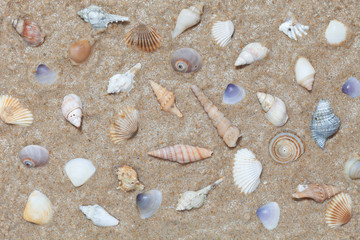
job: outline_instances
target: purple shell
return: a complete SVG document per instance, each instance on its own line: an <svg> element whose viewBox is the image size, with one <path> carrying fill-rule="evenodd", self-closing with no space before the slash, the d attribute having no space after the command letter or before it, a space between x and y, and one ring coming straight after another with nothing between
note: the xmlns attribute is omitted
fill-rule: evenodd
<svg viewBox="0 0 360 240"><path fill-rule="evenodd" d="M245 90L241 87L238 86L234 84L228 84L225 91L223 95L223 103L228 104L233 104L237 103L242 100L245 96Z"/></svg>
<svg viewBox="0 0 360 240"><path fill-rule="evenodd" d="M42 64L39 64L36 70L35 77L38 82L42 84L52 84L56 81L58 77L56 72L49 69L46 65Z"/></svg>
<svg viewBox="0 0 360 240"><path fill-rule="evenodd" d="M271 230L272 230L277 227L279 221L280 215L280 210L279 205L275 202L271 202L257 209L256 213L263 225L266 229Z"/></svg>
<svg viewBox="0 0 360 240"><path fill-rule="evenodd" d="M345 83L342 88L342 92L348 95L353 98L360 96L360 83L356 78L352 77L350 77Z"/></svg>

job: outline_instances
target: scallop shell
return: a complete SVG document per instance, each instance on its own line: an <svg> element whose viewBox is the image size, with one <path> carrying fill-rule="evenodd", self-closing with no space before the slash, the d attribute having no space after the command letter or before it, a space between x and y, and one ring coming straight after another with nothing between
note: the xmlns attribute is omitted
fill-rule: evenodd
<svg viewBox="0 0 360 240"><path fill-rule="evenodd" d="M356 179L360 179L360 163L359 159L355 158L350 158L345 164L345 169L344 167L346 177L349 179L355 180Z"/></svg>
<svg viewBox="0 0 360 240"><path fill-rule="evenodd" d="M65 95L62 105L62 113L65 118L73 125L77 127L81 127L82 109L82 103L80 99L81 98L74 94L70 94L66 96Z"/></svg>
<svg viewBox="0 0 360 240"><path fill-rule="evenodd" d="M45 148L38 145L29 145L25 147L20 151L20 158L21 162L25 164L28 167L36 167L44 165L49 161L49 151Z"/></svg>
<svg viewBox="0 0 360 240"><path fill-rule="evenodd" d="M299 57L295 65L295 75L297 83L308 90L309 91L311 91L313 86L315 71L315 70L311 64L306 58L302 57Z"/></svg>
<svg viewBox="0 0 360 240"><path fill-rule="evenodd" d="M116 173L118 177L119 183L119 187L116 189L121 189L125 191L139 190L143 190L144 188L143 184L140 183L138 179L138 177L136 171L132 168L128 166L122 166L124 167L118 168Z"/></svg>
<svg viewBox="0 0 360 240"><path fill-rule="evenodd" d="M161 37L156 31L153 27L144 24L140 24L134 28L127 33L125 35L125 43L129 46L135 46L139 48L140 50L148 52L152 52L159 48L160 47L160 43Z"/></svg>
<svg viewBox="0 0 360 240"><path fill-rule="evenodd" d="M31 112L27 109L20 106L19 100L11 96L6 95L2 95L1 97L0 95L0 116L1 120L8 124L13 124L23 126L29 126L32 124L33 120L33 116Z"/></svg>
<svg viewBox="0 0 360 240"><path fill-rule="evenodd" d="M211 157L212 153L212 151L208 149L202 148L186 145L177 145L173 146L167 147L164 148L148 152L148 155L159 158L172 161L175 161L179 163L184 164L193 162L205 159Z"/></svg>
<svg viewBox="0 0 360 240"><path fill-rule="evenodd" d="M27 202L24 210L23 217L26 221L40 225L44 225L50 222L53 216L54 212L53 207L50 200L44 194L39 191L35 190L30 195Z"/></svg>
<svg viewBox="0 0 360 240"><path fill-rule="evenodd" d="M234 26L232 22L233 21L228 20L228 21L216 21L212 27L212 36L213 38L217 43L220 47L225 47L231 40L231 38L234 32Z"/></svg>
<svg viewBox="0 0 360 240"><path fill-rule="evenodd" d="M297 199L306 198L310 198L317 202L321 203L330 198L334 196L340 192L340 189L331 185L313 183L309 185L299 185L298 188L298 192L292 195L293 198Z"/></svg>
<svg viewBox="0 0 360 240"><path fill-rule="evenodd" d="M294 20L293 18L289 18L283 23L279 26L279 31L283 32L285 34L290 38L296 40L297 40L297 38L296 36L302 37L302 34L307 35L307 32L306 32L309 28L309 26L303 25L295 21Z"/></svg>
<svg viewBox="0 0 360 240"><path fill-rule="evenodd" d="M204 3L199 3L187 9L183 9L178 16L175 28L172 34L172 39L176 38L179 35L187 29L195 25L200 22L203 11Z"/></svg>
<svg viewBox="0 0 360 240"><path fill-rule="evenodd" d="M105 209L100 206L96 204L95 205L81 206L79 207L82 212L86 215L86 217L92 221L94 225L102 227L114 226L118 225L119 221L108 213Z"/></svg>
<svg viewBox="0 0 360 240"><path fill-rule="evenodd" d="M247 45L243 48L240 54L235 63L235 66L240 66L253 63L253 62L258 61L264 58L266 58L265 57L269 51L269 50L260 43L256 42L255 42Z"/></svg>
<svg viewBox="0 0 360 240"><path fill-rule="evenodd" d="M19 18L12 21L13 26L17 32L23 39L26 42L31 46L33 47L40 46L45 40L45 34L42 33L40 28L37 23L30 19Z"/></svg>
<svg viewBox="0 0 360 240"><path fill-rule="evenodd" d="M239 187L242 193L248 194L253 192L257 188L260 183L260 177L262 170L262 164L257 160L255 156L250 150L245 148L238 150L235 155L233 171L233 174L235 185Z"/></svg>
<svg viewBox="0 0 360 240"><path fill-rule="evenodd" d="M162 194L160 191L156 190L150 190L145 192L144 192L137 195L136 199L136 203L140 213L141 218L144 219L148 218L155 214L156 212L159 208L161 204L162 200Z"/></svg>
<svg viewBox="0 0 360 240"><path fill-rule="evenodd" d="M69 49L69 57L72 64L73 65L77 65L86 61L90 55L91 53L91 45L90 41L86 39L82 39L72 44Z"/></svg>
<svg viewBox="0 0 360 240"><path fill-rule="evenodd" d="M350 197L348 194L341 193L337 195L336 195L329 205L326 212L325 219L329 227L333 228L338 227L345 224L350 221L352 215L351 214L351 202L352 202Z"/></svg>
<svg viewBox="0 0 360 240"><path fill-rule="evenodd" d="M305 149L303 141L296 135L292 133L286 132L278 134L272 138L269 144L269 153L273 160L279 163L283 164L295 161L296 160L304 153Z"/></svg>
<svg viewBox="0 0 360 240"><path fill-rule="evenodd" d="M196 72L200 70L203 64L203 62L201 56L194 49L190 48L181 48L174 52L171 58L171 64L174 70L178 72L188 73L192 72Z"/></svg>
<svg viewBox="0 0 360 240"><path fill-rule="evenodd" d="M81 158L77 158L71 160L66 163L65 168L65 172L74 186L78 187L84 184L95 174L96 170L95 166L92 163L92 162L86 159Z"/></svg>
<svg viewBox="0 0 360 240"><path fill-rule="evenodd" d="M127 92L128 95L133 88L134 84L134 79L136 72L140 70L142 64L138 63L136 65L129 70L124 74L117 74L111 77L109 81L108 90L107 88L107 93L119 93L123 91Z"/></svg>
<svg viewBox="0 0 360 240"><path fill-rule="evenodd" d="M110 129L110 133L111 141L118 143L131 138L137 133L139 125L140 117L139 113L135 108L128 106L124 106L120 111L115 122L111 125Z"/></svg>
<svg viewBox="0 0 360 240"><path fill-rule="evenodd" d="M288 119L287 111L284 102L280 99L269 94L266 94L261 92L257 92L257 96L260 103L264 111L266 112L265 117L274 125L278 127L285 125Z"/></svg>

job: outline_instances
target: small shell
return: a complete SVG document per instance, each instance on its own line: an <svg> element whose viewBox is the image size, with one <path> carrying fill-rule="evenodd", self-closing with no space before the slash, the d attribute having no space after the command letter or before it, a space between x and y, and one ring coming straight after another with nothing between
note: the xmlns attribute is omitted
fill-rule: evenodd
<svg viewBox="0 0 360 240"><path fill-rule="evenodd" d="M269 152L272 159L279 163L283 164L295 161L296 160L304 153L305 149L303 141L296 135L292 133L284 132L286 133L282 133L278 134L272 138L269 144Z"/></svg>
<svg viewBox="0 0 360 240"><path fill-rule="evenodd" d="M351 34L351 30L344 24L343 23L336 20L331 20L325 32L325 37L327 41L327 43L333 46L338 46L340 45L350 38Z"/></svg>
<svg viewBox="0 0 360 240"><path fill-rule="evenodd" d="M338 227L345 224L350 221L352 215L351 212L351 204L352 202L350 196L347 194L341 193L337 195L336 195L329 205L326 212L325 219L329 227L333 228Z"/></svg>
<svg viewBox="0 0 360 240"><path fill-rule="evenodd" d="M78 158L70 160L66 163L65 167L65 171L72 183L75 187L78 187L82 185L88 181L94 174L96 170L95 166L92 163L92 162L86 159Z"/></svg>
<svg viewBox="0 0 360 240"><path fill-rule="evenodd" d="M182 113L180 111L177 107L175 103L175 98L174 93L169 91L165 88L154 82L150 80L150 84L153 90L155 95L156 95L157 99L161 106L161 108L163 111L170 112L178 116L179 117L183 117Z"/></svg>
<svg viewBox="0 0 360 240"><path fill-rule="evenodd" d="M233 171L233 174L235 185L239 187L242 193L246 194L251 193L257 188L260 183L260 177L262 170L262 164L257 160L255 156L250 150L245 148L238 150L235 155Z"/></svg>
<svg viewBox="0 0 360 240"><path fill-rule="evenodd" d="M108 90L107 88L107 93L119 93L123 91L127 92L128 95L133 88L134 84L134 80L133 80L137 71L141 68L141 64L137 63L136 65L129 70L124 74L117 74L111 77L109 81Z"/></svg>
<svg viewBox="0 0 360 240"><path fill-rule="evenodd" d="M159 208L161 204L162 200L162 195L160 191L156 190L150 190L145 192L144 192L137 195L136 199L136 203L140 213L141 218L144 219L148 218L155 214L156 212Z"/></svg>
<svg viewBox="0 0 360 240"><path fill-rule="evenodd" d="M257 96L260 103L264 111L266 112L265 117L274 125L278 127L285 125L288 119L287 111L284 102L280 99L269 94L266 94L261 92L257 92Z"/></svg>
<svg viewBox="0 0 360 240"><path fill-rule="evenodd" d="M125 43L129 46L135 46L137 47L141 50L147 52L153 52L160 47L160 43L161 37L156 31L153 27L143 24L139 24L139 25L132 29L127 33L125 35Z"/></svg>
<svg viewBox="0 0 360 240"><path fill-rule="evenodd" d="M354 158L350 158L345 164L344 171L345 169L345 174L348 179L357 180L355 179L360 179L360 163L359 159Z"/></svg>
<svg viewBox="0 0 360 240"><path fill-rule="evenodd" d="M212 36L213 38L217 43L220 47L225 47L231 40L231 38L234 32L234 26L232 22L233 21L228 20L228 21L216 21L212 27Z"/></svg>
<svg viewBox="0 0 360 240"><path fill-rule="evenodd" d="M140 183L138 179L138 177L136 171L132 168L128 166L122 166L124 167L118 168L116 173L118 176L119 183L119 187L116 189L121 189L125 191L139 190L143 190L144 188L143 184Z"/></svg>
<svg viewBox="0 0 360 240"><path fill-rule="evenodd" d="M166 147L164 148L148 152L148 155L159 158L172 161L175 161L179 163L184 164L193 162L205 159L211 157L212 153L213 153L211 150L187 145L176 145L174 146Z"/></svg>
<svg viewBox="0 0 360 240"><path fill-rule="evenodd" d="M311 64L306 58L302 57L299 57L295 65L295 75L297 83L308 90L309 91L311 91L313 86L315 71L315 70Z"/></svg>
<svg viewBox="0 0 360 240"><path fill-rule="evenodd" d="M265 57L269 51L269 50L260 43L256 42L255 42L247 45L243 48L240 54L235 63L235 66L240 66L253 63L254 62L262 59L265 58Z"/></svg>
<svg viewBox="0 0 360 240"><path fill-rule="evenodd" d="M131 138L137 133L139 125L140 116L138 111L134 108L129 106L124 106L120 111L115 122L111 125L110 129L110 133L111 141L118 143Z"/></svg>
<svg viewBox="0 0 360 240"><path fill-rule="evenodd" d="M38 145L29 145L25 147L20 151L20 158L21 162L25 164L28 167L36 167L44 165L49 161L49 151L45 148Z"/></svg>
<svg viewBox="0 0 360 240"><path fill-rule="evenodd" d="M24 210L23 217L26 221L40 225L45 225L45 224L49 223L53 216L54 212L53 207L50 201L44 194L39 191L35 190L30 195L27 202Z"/></svg>
<svg viewBox="0 0 360 240"><path fill-rule="evenodd" d="M228 84L225 91L224 92L223 96L223 100L222 102L226 104L235 104L241 101L245 96L245 90L241 87L234 84Z"/></svg>
<svg viewBox="0 0 360 240"><path fill-rule="evenodd" d="M72 44L69 49L69 56L70 60L73 65L77 65L81 63L85 62L90 55L91 51L91 44L89 40L85 39L81 40L80 40Z"/></svg>
<svg viewBox="0 0 360 240"><path fill-rule="evenodd" d="M96 204L95 205L81 206L79 207L82 212L86 215L86 217L92 221L94 225L98 226L103 227L115 226L118 225L119 221L108 213L105 209L100 206Z"/></svg>
<svg viewBox="0 0 360 240"><path fill-rule="evenodd" d="M342 92L348 95L353 98L356 98L360 96L360 83L356 78L352 77L350 77L345 83L342 87Z"/></svg>
<svg viewBox="0 0 360 240"><path fill-rule="evenodd" d="M37 23L29 19L18 18L18 19L13 20L12 25L13 23L13 26L17 32L23 39L26 42L31 46L34 47L39 46L43 43L45 39L45 35L43 34L42 33L40 28Z"/></svg>
<svg viewBox="0 0 360 240"><path fill-rule="evenodd" d="M81 127L82 111L82 103L80 99L81 98L74 94L70 94L66 96L65 95L62 105L62 113L65 118L73 125L77 127Z"/></svg>
<svg viewBox="0 0 360 240"><path fill-rule="evenodd" d="M293 198L298 199L306 198L310 198L317 202L321 203L330 198L334 196L340 192L340 189L331 185L312 183L314 184L306 185L299 185L298 188L298 192L292 195Z"/></svg>
<svg viewBox="0 0 360 240"><path fill-rule="evenodd" d="M203 11L204 3L198 3L198 4L191 7L187 9L183 9L178 16L175 28L172 34L172 39L176 38L179 35L187 29L195 25L200 22Z"/></svg>
<svg viewBox="0 0 360 240"><path fill-rule="evenodd" d="M6 95L2 95L1 97L0 95L0 116L1 120L8 124L13 124L23 126L29 126L31 125L33 121L33 117L32 113L28 109L21 107L19 101L15 98L11 96Z"/></svg>
<svg viewBox="0 0 360 240"><path fill-rule="evenodd" d="M257 209L256 213L263 225L266 229L271 230L275 229L277 226L279 221L280 215L280 210L279 205L275 202L271 202Z"/></svg>
<svg viewBox="0 0 360 240"><path fill-rule="evenodd" d="M35 78L39 83L44 84L52 84L57 81L58 76L56 72L50 69L45 65L43 64L39 64L37 67L35 75Z"/></svg>
<svg viewBox="0 0 360 240"><path fill-rule="evenodd" d="M307 35L307 32L306 32L309 28L309 26L303 25L299 23L293 23L296 22L292 19L294 18L290 18L287 20L279 26L279 31L283 32L285 34L290 38L296 40L297 40L296 36L302 37L302 34Z"/></svg>
<svg viewBox="0 0 360 240"><path fill-rule="evenodd" d="M174 52L171 58L171 64L174 70L178 72L188 73L192 72L196 72L200 70L203 64L203 62L201 56L194 49L190 48L181 48Z"/></svg>

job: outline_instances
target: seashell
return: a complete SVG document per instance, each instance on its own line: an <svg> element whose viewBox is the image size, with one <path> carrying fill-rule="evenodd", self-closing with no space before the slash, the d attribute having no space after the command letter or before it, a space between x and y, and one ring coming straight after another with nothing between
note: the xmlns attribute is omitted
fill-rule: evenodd
<svg viewBox="0 0 360 240"><path fill-rule="evenodd" d="M317 202L321 203L330 198L334 196L340 192L340 189L331 185L312 183L314 184L306 185L299 185L298 188L298 192L294 194L292 194L292 197L296 199L306 198L310 198Z"/></svg>
<svg viewBox="0 0 360 240"><path fill-rule="evenodd" d="M295 75L297 83L303 87L310 91L312 90L314 80L315 70L311 64L306 58L302 57L299 57L295 65Z"/></svg>
<svg viewBox="0 0 360 240"><path fill-rule="evenodd" d="M39 83L44 84L53 84L58 78L58 76L56 72L50 69L45 65L43 64L39 64L37 67L35 75L35 78Z"/></svg>
<svg viewBox="0 0 360 240"><path fill-rule="evenodd" d="M245 90L241 87L234 84L228 84L225 91L224 90L223 99L223 103L228 104L235 104L241 101L245 96Z"/></svg>
<svg viewBox="0 0 360 240"><path fill-rule="evenodd" d="M129 106L124 106L120 111L115 122L111 125L110 129L110 133L111 141L118 143L131 138L137 133L139 124L140 116L138 111L134 108Z"/></svg>
<svg viewBox="0 0 360 240"><path fill-rule="evenodd" d="M235 66L240 66L253 63L254 62L262 59L265 58L265 57L269 51L267 48L260 43L256 42L255 42L247 45L243 48L240 54L235 63Z"/></svg>
<svg viewBox="0 0 360 240"><path fill-rule="evenodd" d="M228 147L235 147L239 138L241 137L240 132L240 130L236 127L225 117L223 113L218 110L218 109L205 95L196 85L192 85L191 88L211 120L212 120L213 124L217 129L217 131L219 135L223 140Z"/></svg>
<svg viewBox="0 0 360 240"><path fill-rule="evenodd" d="M179 35L187 29L195 25L200 22L203 11L204 3L199 3L187 9L183 9L178 16L175 28L172 34L172 39L176 38Z"/></svg>
<svg viewBox="0 0 360 240"><path fill-rule="evenodd" d="M260 177L262 170L262 164L257 160L255 156L250 150L244 148L237 151L235 155L233 171L233 175L235 184L240 188L241 192L245 194L252 193L257 188L260 183Z"/></svg>
<svg viewBox="0 0 360 240"><path fill-rule="evenodd" d="M196 72L200 70L203 64L203 62L201 56L194 49L190 48L181 48L174 52L171 58L171 64L174 70L178 72L188 73L192 72Z"/></svg>
<svg viewBox="0 0 360 240"><path fill-rule="evenodd" d="M352 77L350 77L342 87L342 92L348 95L353 98L356 98L360 96L360 83L356 78Z"/></svg>
<svg viewBox="0 0 360 240"><path fill-rule="evenodd" d="M28 167L36 167L44 165L49 161L49 151L45 148L38 145L29 145L25 147L20 151L20 161Z"/></svg>
<svg viewBox="0 0 360 240"><path fill-rule="evenodd" d="M312 117L311 125L310 126L311 134L316 143L322 148L325 148L325 144L327 139L328 138L336 133L340 125L340 119L334 114L329 102L326 100L320 100L316 108L316 110Z"/></svg>
<svg viewBox="0 0 360 240"><path fill-rule="evenodd" d="M117 74L111 77L109 81L108 90L107 88L107 93L121 93L119 92L123 91L127 92L128 95L133 88L134 82L134 78L137 71L141 68L141 64L137 63L136 65L129 70L124 74Z"/></svg>
<svg viewBox="0 0 360 240"><path fill-rule="evenodd" d="M95 166L92 163L92 162L86 159L81 158L77 158L71 160L66 163L65 167L65 171L70 180L75 187L78 187L82 185L88 181L94 174L96 170Z"/></svg>
<svg viewBox="0 0 360 240"><path fill-rule="evenodd" d="M50 200L44 194L39 191L35 190L30 195L27 202L24 210L23 217L26 221L40 225L44 225L48 223L49 223L53 216L54 212L53 207Z"/></svg>
<svg viewBox="0 0 360 240"><path fill-rule="evenodd" d="M165 88L154 82L150 80L150 84L153 90L155 95L156 95L157 99L161 106L161 110L172 113L178 116L179 117L183 117L182 113L180 112L175 103L175 98L174 93L169 91Z"/></svg>
<svg viewBox="0 0 360 240"><path fill-rule="evenodd" d="M350 158L345 164L345 169L344 167L346 177L349 179L355 180L356 179L360 179L360 161L358 159L354 158Z"/></svg>
<svg viewBox="0 0 360 240"><path fill-rule="evenodd" d="M80 40L72 44L69 49L69 57L72 65L77 65L81 63L85 62L90 55L91 51L91 44L89 40L85 39L81 40Z"/></svg>
<svg viewBox="0 0 360 240"><path fill-rule="evenodd" d="M94 225L98 226L103 227L115 226L118 225L119 221L108 213L105 209L100 206L96 204L95 205L81 206L79 206L80 210L86 215L86 217L92 221Z"/></svg>
<svg viewBox="0 0 360 240"><path fill-rule="evenodd" d="M173 146L167 147L160 149L148 152L148 155L159 158L171 161L175 161L181 164L184 164L193 162L205 159L211 157L212 153L213 153L211 150L187 145L175 145Z"/></svg>
<svg viewBox="0 0 360 240"><path fill-rule="evenodd" d="M220 47L225 47L231 40L231 38L234 32L234 26L232 22L233 21L228 20L228 21L216 21L212 27L212 34L213 38L217 43Z"/></svg>
<svg viewBox="0 0 360 240"><path fill-rule="evenodd" d="M277 226L279 221L280 215L280 210L279 205L275 202L271 202L257 209L256 213L263 225L266 229L271 230L275 229Z"/></svg>
<svg viewBox="0 0 360 240"><path fill-rule="evenodd" d="M65 118L73 125L77 127L81 127L82 109L82 103L80 99L81 98L74 94L70 94L66 96L65 95L62 105L62 113Z"/></svg>
<svg viewBox="0 0 360 240"><path fill-rule="evenodd" d="M135 46L137 47L141 50L147 52L153 52L160 47L160 43L161 37L156 31L153 27L144 24L140 24L125 34L125 43L129 46Z"/></svg>
<svg viewBox="0 0 360 240"><path fill-rule="evenodd" d="M32 124L33 120L33 116L30 110L20 106L18 99L8 95L3 95L1 96L0 97L0 116L1 120L8 124L13 124L23 126L29 126Z"/></svg>
<svg viewBox="0 0 360 240"><path fill-rule="evenodd" d="M325 32L325 37L327 41L327 43L333 46L338 46L340 45L350 38L351 32L351 31L346 25L341 22L336 20L331 20Z"/></svg>
<svg viewBox="0 0 360 240"><path fill-rule="evenodd" d="M309 28L309 26L303 25L299 23L296 23L293 18L289 18L283 23L279 26L279 31L283 32L285 34L290 38L296 40L297 40L297 38L296 36L302 37L302 34L307 35L307 32L306 32Z"/></svg>
<svg viewBox="0 0 360 240"><path fill-rule="evenodd" d="M207 196L208 193L213 189L220 183L223 181L223 177L212 184L204 188L197 191L188 191L183 193L178 201L178 203L176 209L177 211L190 210L194 208L199 208L203 205L206 200Z"/></svg>
<svg viewBox="0 0 360 240"><path fill-rule="evenodd" d="M260 92L257 92L257 96L260 103L263 109L266 113L265 114L266 119L267 119L274 125L278 127L284 126L288 119L288 117L286 107L283 101L280 99L269 94L264 93Z"/></svg>
<svg viewBox="0 0 360 240"><path fill-rule="evenodd" d="M282 133L278 134L272 138L269 144L269 153L273 160L279 163L283 164L295 161L296 160L304 153L305 149L303 141L295 134L287 132Z"/></svg>
<svg viewBox="0 0 360 240"><path fill-rule="evenodd" d="M119 187L116 189L121 189L125 191L139 190L143 190L144 188L143 184L140 183L138 179L138 177L136 171L132 168L128 166L122 166L124 167L118 168L116 173L118 176L119 183Z"/></svg>
<svg viewBox="0 0 360 240"><path fill-rule="evenodd" d="M85 22L89 22L91 24L94 29L99 28L105 28L110 24L108 23L129 21L129 18L127 17L117 15L109 14L103 11L102 8L95 5L92 5L82 10L77 13Z"/></svg>
<svg viewBox="0 0 360 240"><path fill-rule="evenodd" d="M150 190L145 192L144 192L137 195L136 199L136 203L140 213L141 219L145 219L150 217L156 213L160 206L162 201L162 195L160 191L156 190Z"/></svg>
<svg viewBox="0 0 360 240"><path fill-rule="evenodd" d="M45 40L45 34L42 33L40 28L38 24L32 20L30 19L19 18L14 20L13 19L12 24L13 26L17 32L29 46L36 47L41 45Z"/></svg>
<svg viewBox="0 0 360 240"><path fill-rule="evenodd" d="M337 195L336 195L330 203L327 209L325 217L326 223L327 223L329 227L333 228L338 227L345 224L350 221L352 215L351 212L351 201L352 203L350 196L347 194L341 193Z"/></svg>

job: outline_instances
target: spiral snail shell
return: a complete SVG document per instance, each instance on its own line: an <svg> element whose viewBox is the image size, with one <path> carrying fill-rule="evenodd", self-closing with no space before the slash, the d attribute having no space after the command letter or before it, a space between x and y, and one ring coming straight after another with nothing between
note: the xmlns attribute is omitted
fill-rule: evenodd
<svg viewBox="0 0 360 240"><path fill-rule="evenodd" d="M282 164L292 162L296 160L304 153L305 149L305 147L303 141L296 135L292 133L286 132L278 134L271 139L269 145L269 151L270 155L274 161L275 161Z"/></svg>
<svg viewBox="0 0 360 240"><path fill-rule="evenodd" d="M45 148L38 145L29 145L25 147L20 151L20 161L28 167L36 167L44 165L49 161L49 151Z"/></svg>
<svg viewBox="0 0 360 240"><path fill-rule="evenodd" d="M200 70L202 66L203 62L201 56L194 49L190 48L181 48L174 52L171 58L171 64L174 70L178 72L188 73L192 72L196 72Z"/></svg>

